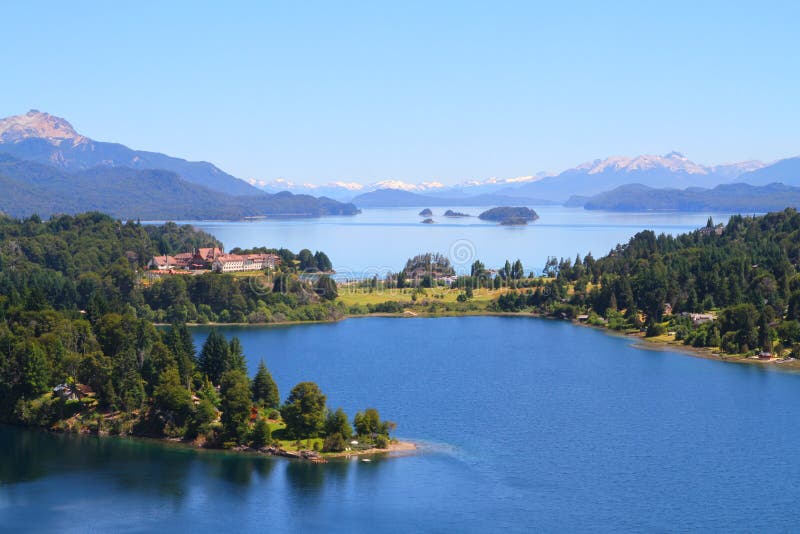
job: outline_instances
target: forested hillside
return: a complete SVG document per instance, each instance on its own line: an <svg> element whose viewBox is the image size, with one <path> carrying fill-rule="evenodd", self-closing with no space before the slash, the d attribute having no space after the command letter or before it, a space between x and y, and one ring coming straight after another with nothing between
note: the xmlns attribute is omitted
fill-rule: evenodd
<svg viewBox="0 0 800 534"><path fill-rule="evenodd" d="M733 216L724 228L711 223L703 229L676 237L645 231L639 232L627 244L618 246L604 257L595 260L589 253L585 258L551 260L545 272L552 277L521 280L514 283L520 288L498 298L495 309L510 310L532 309L573 317L581 313L591 313L590 321L620 329L646 327L651 336L671 329L681 338L692 345L719 347L728 353L773 352L779 355L791 347L797 353L800 340L800 277L797 272L800 259L800 215L794 208L758 217ZM687 314L706 312L701 318Z"/></svg>
<svg viewBox="0 0 800 534"><path fill-rule="evenodd" d="M21 221L0 216L0 421L51 427L63 430L179 437L219 446L250 445L260 448L273 441L265 417L283 422L275 423L287 439L328 437L324 450L337 451L353 432L341 410L326 418L325 397L313 383L300 384L282 407L269 372L262 366L252 383L246 373L241 346L235 338L230 342L213 333L198 354L183 321L260 322L294 320L328 320L342 317L341 306L331 303L336 297L336 285L326 274L306 275L331 268L331 261L324 252L257 249L279 255L281 264L271 272L250 272L243 276L210 272L154 275L143 268L152 256L221 245L214 237L193 228L169 223L158 227L118 221L97 212L75 216L63 216L44 222L35 216ZM363 443L385 445L390 427L383 423L377 433L357 421L355 430L367 432ZM312 394L316 400L313 424L309 426L303 396ZM172 321L170 328L158 329L153 322Z"/></svg>
<svg viewBox="0 0 800 534"><path fill-rule="evenodd" d="M3 194L0 198L0 212L15 217L25 217L35 214L46 217L56 214L75 214L88 211L100 211L119 218L154 220L195 220L199 219L234 220L251 217L275 216L290 217L317 217L327 215L354 215L358 211L353 205L307 195L295 195L285 192L272 195L255 190L254 194L236 196L213 190L186 180L174 172L165 170L102 166L70 172L36 162L20 160L0 152L0 184Z"/></svg>

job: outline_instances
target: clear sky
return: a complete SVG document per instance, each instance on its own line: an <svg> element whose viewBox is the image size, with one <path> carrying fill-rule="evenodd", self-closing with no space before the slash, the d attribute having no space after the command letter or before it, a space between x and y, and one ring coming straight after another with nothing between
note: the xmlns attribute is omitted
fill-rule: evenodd
<svg viewBox="0 0 800 534"><path fill-rule="evenodd" d="M629 2L411 2L109 2L3 2L0 56L0 116L23 113L32 108L62 116L88 137L215 163L238 177L316 182L393 179L452 183L466 179L528 175L542 170L557 171L601 156L680 151L695 161L708 164L747 159L771 160L800 154L800 2L659 2L642 0Z"/></svg>

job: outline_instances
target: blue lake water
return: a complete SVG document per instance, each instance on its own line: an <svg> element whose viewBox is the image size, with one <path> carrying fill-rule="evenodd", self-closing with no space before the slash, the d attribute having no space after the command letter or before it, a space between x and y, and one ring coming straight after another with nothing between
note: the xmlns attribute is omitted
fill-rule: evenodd
<svg viewBox="0 0 800 534"><path fill-rule="evenodd" d="M528 318L469 317L426 319L364 318L339 323L283 327L225 327L224 333L241 337L251 374L263 356L284 395L301 380L318 381L333 407L341 406L350 413L371 405L398 424L397 435L424 444L414 456L312 465L284 460L201 451L138 440L58 435L0 426L0 528L7 532L39 531L344 532L630 531L699 530L764 532L795 530L799 520L800 462L794 457L800 434L794 407L800 398L800 376L775 370L699 359L676 353L637 348L631 340L563 322ZM208 330L197 329L194 336L199 346Z"/></svg>
<svg viewBox="0 0 800 534"><path fill-rule="evenodd" d="M288 248L296 252L303 248L325 251L330 257L336 270L344 276L361 277L400 271L409 257L427 251L447 254L460 272L468 271L472 261L479 258L489 267L501 266L506 259L520 258L527 271L541 271L548 256L570 257L591 252L597 257L607 254L616 244L627 242L633 234L643 229L651 229L659 233L678 234L704 226L710 214L718 222L727 222L730 214L710 213L614 213L553 206L534 206L541 219L523 227L510 227L482 221L476 217L452 219L441 216L447 208L433 208L435 224L421 224L422 219L418 214L422 207L391 209L365 209L362 214L350 217L328 217L317 219L270 220L251 222L218 222L196 221L191 223L221 239L227 248L262 246ZM466 207L457 210L476 216L489 207Z"/></svg>

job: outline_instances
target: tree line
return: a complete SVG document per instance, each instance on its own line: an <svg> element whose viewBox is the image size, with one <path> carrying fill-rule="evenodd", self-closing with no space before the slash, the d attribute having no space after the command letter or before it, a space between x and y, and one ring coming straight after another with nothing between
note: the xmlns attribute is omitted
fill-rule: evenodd
<svg viewBox="0 0 800 534"><path fill-rule="evenodd" d="M729 353L746 354L761 351L783 355L789 350L798 356L800 339L800 215L794 208L761 216L733 216L723 229L709 220L705 228L678 236L642 231L597 260L590 254L572 259L548 259L543 276L522 281L520 288L498 297L493 304L493 309L508 311L533 310L543 313L572 318L589 313L589 321L618 329L644 329L649 336L675 330L677 338L697 347L717 347Z"/></svg>
<svg viewBox="0 0 800 534"><path fill-rule="evenodd" d="M133 312L136 316L156 322L273 322L339 319L345 312L333 303L337 294L329 276L325 274L308 277L303 273L331 271L331 261L324 252L304 249L297 254L285 249L251 249L255 252L273 252L282 259L279 269L253 278L213 273L196 276L177 275L158 277L147 277L146 266L153 256L187 251L202 247L221 247L221 243L212 236L187 225L143 225L136 221L120 222L98 212L74 216L60 216L44 222L36 215L22 221L0 216L0 319L15 309L34 310L52 309L72 313L83 310L92 321L110 312L119 313Z"/></svg>

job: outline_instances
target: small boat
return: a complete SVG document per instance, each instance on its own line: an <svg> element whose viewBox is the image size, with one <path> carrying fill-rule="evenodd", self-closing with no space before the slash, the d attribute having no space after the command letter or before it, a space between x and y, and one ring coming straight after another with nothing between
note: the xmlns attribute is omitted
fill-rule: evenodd
<svg viewBox="0 0 800 534"><path fill-rule="evenodd" d="M361 461L364 462L371 462L371 459L367 458L362 458Z"/></svg>

